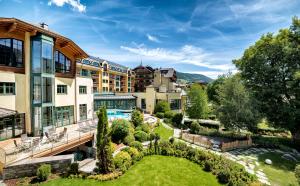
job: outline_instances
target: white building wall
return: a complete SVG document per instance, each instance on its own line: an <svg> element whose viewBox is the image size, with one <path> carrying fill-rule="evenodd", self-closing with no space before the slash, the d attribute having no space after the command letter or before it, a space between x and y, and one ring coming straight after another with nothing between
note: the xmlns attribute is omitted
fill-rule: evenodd
<svg viewBox="0 0 300 186"><path fill-rule="evenodd" d="M79 106L81 104L86 104L87 106L87 119L92 119L93 117L93 82L91 78L81 77L76 77L76 97L77 101L76 106L76 117L77 121L80 121L80 117ZM87 88L87 94L79 94L79 86L86 86Z"/></svg>
<svg viewBox="0 0 300 186"><path fill-rule="evenodd" d="M55 80L55 107L66 106L75 106L76 102L75 101L76 94L75 96L75 79L69 78L60 78L56 77ZM67 94L57 94L57 85L67 85Z"/></svg>

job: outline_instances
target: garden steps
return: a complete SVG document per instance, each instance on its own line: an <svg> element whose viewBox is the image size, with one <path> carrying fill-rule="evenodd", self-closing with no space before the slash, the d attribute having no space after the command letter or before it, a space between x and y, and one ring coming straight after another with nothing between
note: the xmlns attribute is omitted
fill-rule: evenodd
<svg viewBox="0 0 300 186"><path fill-rule="evenodd" d="M78 163L78 167L80 168L93 161L95 159L93 158L88 158L86 159L85 159L81 161Z"/></svg>

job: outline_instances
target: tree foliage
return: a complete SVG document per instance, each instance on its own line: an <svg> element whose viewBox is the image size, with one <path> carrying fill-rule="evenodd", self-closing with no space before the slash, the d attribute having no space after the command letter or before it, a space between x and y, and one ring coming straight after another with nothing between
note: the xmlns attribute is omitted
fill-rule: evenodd
<svg viewBox="0 0 300 186"><path fill-rule="evenodd" d="M112 123L112 132L111 130L112 136L112 141L116 143L120 143L124 140L127 135L129 135L129 131L131 123L128 121L124 119L117 119L119 120L114 120Z"/></svg>
<svg viewBox="0 0 300 186"><path fill-rule="evenodd" d="M217 79L208 84L207 89L207 94L209 101L211 101L215 103L218 103L218 90L219 88L223 83L225 81L226 75L219 75Z"/></svg>
<svg viewBox="0 0 300 186"><path fill-rule="evenodd" d="M269 33L263 36L252 46L248 48L240 59L234 61L238 69L240 70L242 79L244 79L246 87L250 89L259 101L260 111L265 114L269 122L275 126L289 129L294 136L298 134L300 135L300 78L297 79L300 67L300 20L296 17L293 18L293 23L289 29L281 29L277 35Z"/></svg>
<svg viewBox="0 0 300 186"><path fill-rule="evenodd" d="M166 113L166 112L171 110L170 107L170 105L167 101L163 100L164 101L159 101L155 106L154 113L159 113L157 112L165 113Z"/></svg>
<svg viewBox="0 0 300 186"><path fill-rule="evenodd" d="M98 112L97 110L98 121L96 141L97 151L97 166L96 171L99 173L106 174L112 172L114 169L113 159L112 156L111 139L111 135L109 131L108 121L107 116L106 107L101 107Z"/></svg>
<svg viewBox="0 0 300 186"><path fill-rule="evenodd" d="M199 85L197 84L193 84L188 92L188 99L187 110L186 110L189 117L195 119L206 118L208 114L209 111L207 97L206 91Z"/></svg>
<svg viewBox="0 0 300 186"><path fill-rule="evenodd" d="M217 116L220 121L226 128L233 129L248 129L253 130L257 125L259 118L260 118L256 107L255 108L256 103L244 86L239 76L235 75L236 76L229 77L224 80L224 83L220 87L218 91L218 99L219 105L217 109Z"/></svg>
<svg viewBox="0 0 300 186"><path fill-rule="evenodd" d="M143 114L142 112L136 109L134 109L131 114L131 121L135 127L137 127L141 125L142 124L143 124L144 119Z"/></svg>

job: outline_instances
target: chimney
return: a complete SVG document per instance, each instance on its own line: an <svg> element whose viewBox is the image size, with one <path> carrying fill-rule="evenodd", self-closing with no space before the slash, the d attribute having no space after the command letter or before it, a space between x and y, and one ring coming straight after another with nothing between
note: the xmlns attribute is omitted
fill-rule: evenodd
<svg viewBox="0 0 300 186"><path fill-rule="evenodd" d="M42 22L41 24L40 22L40 27L46 30L48 30L48 25L46 23Z"/></svg>

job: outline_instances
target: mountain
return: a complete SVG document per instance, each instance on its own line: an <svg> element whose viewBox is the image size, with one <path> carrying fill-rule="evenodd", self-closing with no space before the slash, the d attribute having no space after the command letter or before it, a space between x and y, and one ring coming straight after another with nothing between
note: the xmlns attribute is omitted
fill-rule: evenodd
<svg viewBox="0 0 300 186"><path fill-rule="evenodd" d="M183 80L188 82L192 82L203 81L208 83L210 82L214 80L204 75L200 74L194 74L188 73L176 72L177 76L177 80Z"/></svg>

